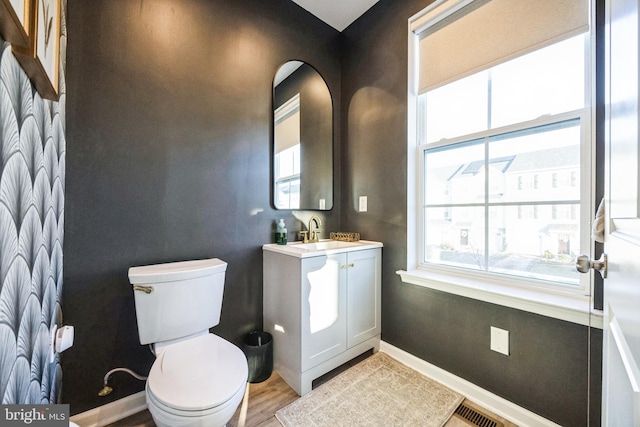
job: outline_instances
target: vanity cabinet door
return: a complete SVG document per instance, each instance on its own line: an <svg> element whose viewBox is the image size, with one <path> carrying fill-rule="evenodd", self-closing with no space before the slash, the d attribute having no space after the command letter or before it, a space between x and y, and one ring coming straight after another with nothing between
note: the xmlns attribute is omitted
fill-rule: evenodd
<svg viewBox="0 0 640 427"><path fill-rule="evenodd" d="M333 255L307 258L302 261L301 276L302 281L301 298L301 326L302 350L301 371L303 372L347 350L346 327L347 318L346 313L346 282L347 268L345 267L347 258L346 253Z"/></svg>
<svg viewBox="0 0 640 427"><path fill-rule="evenodd" d="M381 249L372 249L348 253L347 267L347 347L350 348L381 333Z"/></svg>

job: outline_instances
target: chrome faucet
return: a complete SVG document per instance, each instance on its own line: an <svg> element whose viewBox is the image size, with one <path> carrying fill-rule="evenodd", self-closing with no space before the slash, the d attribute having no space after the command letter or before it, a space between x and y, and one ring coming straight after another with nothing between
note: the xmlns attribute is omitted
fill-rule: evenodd
<svg viewBox="0 0 640 427"><path fill-rule="evenodd" d="M308 227L308 231L310 235L309 238L309 242L318 242L319 238L319 230L321 223L322 225L321 219L319 216L315 215L310 218ZM315 228L313 228L314 222L315 224Z"/></svg>

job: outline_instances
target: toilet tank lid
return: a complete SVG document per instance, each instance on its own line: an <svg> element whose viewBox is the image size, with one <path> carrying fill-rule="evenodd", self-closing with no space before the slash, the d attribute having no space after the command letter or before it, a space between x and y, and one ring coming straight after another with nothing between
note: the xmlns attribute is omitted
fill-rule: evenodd
<svg viewBox="0 0 640 427"><path fill-rule="evenodd" d="M129 280L131 284L152 283L158 283L190 279L225 272L227 267L227 263L217 258L209 259L175 262L151 265L131 267L128 271Z"/></svg>

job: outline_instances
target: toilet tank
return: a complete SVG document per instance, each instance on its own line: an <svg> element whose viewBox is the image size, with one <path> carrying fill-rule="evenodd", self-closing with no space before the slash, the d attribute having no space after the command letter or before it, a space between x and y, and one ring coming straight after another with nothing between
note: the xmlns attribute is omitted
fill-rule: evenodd
<svg viewBox="0 0 640 427"><path fill-rule="evenodd" d="M133 286L139 338L141 344L158 343L187 336L199 332L205 331L219 323L222 304L225 275L227 263L215 258L211 259L166 263L162 264L132 267L128 271L129 281Z"/></svg>

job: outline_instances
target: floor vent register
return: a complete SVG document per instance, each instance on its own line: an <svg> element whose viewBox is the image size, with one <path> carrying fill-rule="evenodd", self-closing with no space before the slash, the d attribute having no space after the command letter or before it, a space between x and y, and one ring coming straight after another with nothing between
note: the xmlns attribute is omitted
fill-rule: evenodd
<svg viewBox="0 0 640 427"><path fill-rule="evenodd" d="M501 422L468 406L464 402L459 405L454 414L456 416L469 423L474 426L483 427L504 427L504 424Z"/></svg>

